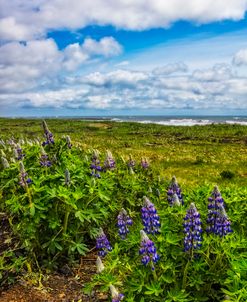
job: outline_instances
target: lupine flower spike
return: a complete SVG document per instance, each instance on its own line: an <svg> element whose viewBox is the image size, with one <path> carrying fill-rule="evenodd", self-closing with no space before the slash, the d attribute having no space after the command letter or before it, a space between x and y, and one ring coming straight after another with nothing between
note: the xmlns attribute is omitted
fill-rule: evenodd
<svg viewBox="0 0 247 302"><path fill-rule="evenodd" d="M2 165L4 169L9 168L9 164L8 160L4 157L2 155L1 159Z"/></svg>
<svg viewBox="0 0 247 302"><path fill-rule="evenodd" d="M106 256L108 252L112 250L112 248L102 228L101 227L97 238L96 239L96 247L99 251L98 250L98 255L102 257Z"/></svg>
<svg viewBox="0 0 247 302"><path fill-rule="evenodd" d="M141 210L142 221L144 226L144 231L149 234L151 233L152 234L159 233L160 229L160 218L155 207L153 203L151 203L149 199L145 196L144 197L144 202L143 206Z"/></svg>
<svg viewBox="0 0 247 302"><path fill-rule="evenodd" d="M131 226L133 223L132 219L130 217L127 213L125 209L122 209L119 214L117 218L117 226L119 230L118 229L119 236L120 234L121 239L125 239L128 233L129 233L129 229L128 226Z"/></svg>
<svg viewBox="0 0 247 302"><path fill-rule="evenodd" d="M14 149L16 159L18 160L22 160L25 155L23 152L23 151L20 145L18 144L17 143L15 150Z"/></svg>
<svg viewBox="0 0 247 302"><path fill-rule="evenodd" d="M42 122L42 123L44 131L44 135L46 139L46 141L42 143L42 146L49 145L49 144L53 144L55 143L54 140L53 135L48 128L48 127L45 121Z"/></svg>
<svg viewBox="0 0 247 302"><path fill-rule="evenodd" d="M194 203L191 203L190 207L187 211L187 213L184 219L184 225L183 223L185 236L184 241L184 251L191 251L194 249L196 250L200 248L202 244L202 239L201 235L202 231L201 224L200 215L196 208Z"/></svg>
<svg viewBox="0 0 247 302"><path fill-rule="evenodd" d="M123 300L124 296L124 295L118 292L116 288L112 285L110 285L110 289L112 300L112 302L119 302Z"/></svg>
<svg viewBox="0 0 247 302"><path fill-rule="evenodd" d="M135 162L132 157L132 155L129 155L129 160L127 164L129 168L131 168L135 167Z"/></svg>
<svg viewBox="0 0 247 302"><path fill-rule="evenodd" d="M98 172L102 171L102 167L100 165L99 154L98 150L94 150L92 156L92 162L90 166L91 170L92 170L91 175L97 178L100 178L100 173Z"/></svg>
<svg viewBox="0 0 247 302"><path fill-rule="evenodd" d="M222 204L219 205L218 214L216 219L215 228L215 233L221 237L226 236L227 234L232 232L231 225L230 227L231 223L228 217L227 216L226 212Z"/></svg>
<svg viewBox="0 0 247 302"><path fill-rule="evenodd" d="M71 141L70 136L66 136L66 140L67 146L70 150L72 148L72 144Z"/></svg>
<svg viewBox="0 0 247 302"><path fill-rule="evenodd" d="M96 269L98 274L102 272L105 268L103 263L102 262L101 258L99 257L97 257L96 264Z"/></svg>
<svg viewBox="0 0 247 302"><path fill-rule="evenodd" d="M141 166L143 169L147 169L149 167L149 163L146 157L145 159L144 156L141 160Z"/></svg>
<svg viewBox="0 0 247 302"><path fill-rule="evenodd" d="M32 181L29 177L28 179L28 175L26 171L25 170L24 166L22 162L20 162L20 179L19 184L24 187L25 187L31 183Z"/></svg>
<svg viewBox="0 0 247 302"><path fill-rule="evenodd" d="M70 178L70 173L67 168L65 171L65 185L68 186L69 186L71 181Z"/></svg>
<svg viewBox="0 0 247 302"><path fill-rule="evenodd" d="M170 205L172 206L175 205L173 204L178 205L177 198L178 198L180 204L184 205L183 196L182 198L181 190L179 186L175 176L174 177L173 175L172 180L168 188L167 195L167 199ZM176 194L177 196L177 197L173 195Z"/></svg>
<svg viewBox="0 0 247 302"><path fill-rule="evenodd" d="M40 164L42 167L50 167L52 165L50 160L49 160L48 156L44 150L45 149L41 148Z"/></svg>
<svg viewBox="0 0 247 302"><path fill-rule="evenodd" d="M114 160L111 152L109 151L107 151L106 158L104 164L104 168L107 169L114 169L115 167L115 160Z"/></svg>
<svg viewBox="0 0 247 302"><path fill-rule="evenodd" d="M140 231L141 237L141 244L140 248L139 253L142 257L141 261L146 267L150 262L151 268L153 271L154 269L154 265L160 258L158 254L157 253L156 248L153 241L149 239L149 238L146 233L142 230Z"/></svg>

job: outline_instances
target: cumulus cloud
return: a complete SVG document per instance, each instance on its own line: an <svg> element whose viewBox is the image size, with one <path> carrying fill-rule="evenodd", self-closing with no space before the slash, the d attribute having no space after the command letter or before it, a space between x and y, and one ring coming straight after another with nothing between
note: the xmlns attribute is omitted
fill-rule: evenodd
<svg viewBox="0 0 247 302"><path fill-rule="evenodd" d="M188 0L184 6L184 0L165 1L163 0L148 0L144 1L140 0L118 0L114 1L106 0L85 0L81 1L75 0L44 0L28 1L12 0L10 1L4 1L1 5L1 16L4 20L3 26L0 32L2 38L9 40L14 39L18 39L18 34L14 32L18 23L19 39L32 36L34 37L44 34L50 30L63 29L77 29L82 28L88 25L112 25L118 28L134 30L140 30L160 27L164 28L168 27L173 23L180 20L185 20L201 24L211 22L225 20L238 20L243 18L247 9L247 0L228 0L226 5L226 0Z"/></svg>
<svg viewBox="0 0 247 302"><path fill-rule="evenodd" d="M236 53L233 59L233 64L240 66L241 65L247 65L247 47L246 49L242 49Z"/></svg>
<svg viewBox="0 0 247 302"><path fill-rule="evenodd" d="M153 70L153 74L156 75L167 75L178 72L186 72L188 69L187 65L185 63L181 62L176 62L178 63L168 64L167 65L160 67L156 68Z"/></svg>

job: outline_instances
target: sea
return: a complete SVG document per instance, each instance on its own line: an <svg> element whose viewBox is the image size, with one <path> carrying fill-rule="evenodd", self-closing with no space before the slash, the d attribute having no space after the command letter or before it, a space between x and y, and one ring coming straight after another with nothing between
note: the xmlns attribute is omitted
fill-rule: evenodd
<svg viewBox="0 0 247 302"><path fill-rule="evenodd" d="M230 124L243 125L247 126L247 116L193 116L188 117L184 116L107 116L95 117L83 117L80 119L85 120L105 121L126 122L135 122L145 124L155 124L171 126L187 126L202 125L200 126L215 124Z"/></svg>

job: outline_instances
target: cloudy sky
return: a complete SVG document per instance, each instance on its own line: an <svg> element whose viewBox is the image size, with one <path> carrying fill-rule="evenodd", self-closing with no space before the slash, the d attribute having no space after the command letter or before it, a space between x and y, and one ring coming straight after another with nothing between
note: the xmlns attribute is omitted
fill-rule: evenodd
<svg viewBox="0 0 247 302"><path fill-rule="evenodd" d="M63 115L123 115L150 114L169 115L218 114L247 115L247 0L127 0L0 0L0 116Z"/></svg>

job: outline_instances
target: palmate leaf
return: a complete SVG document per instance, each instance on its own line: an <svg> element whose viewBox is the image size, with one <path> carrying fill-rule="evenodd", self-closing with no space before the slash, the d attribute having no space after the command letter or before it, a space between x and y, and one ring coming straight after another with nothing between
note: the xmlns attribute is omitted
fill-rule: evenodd
<svg viewBox="0 0 247 302"><path fill-rule="evenodd" d="M157 297L164 291L162 287L161 289L161 283L159 282L153 282L149 285L145 285L145 287L148 289L145 291L145 295L153 295Z"/></svg>

